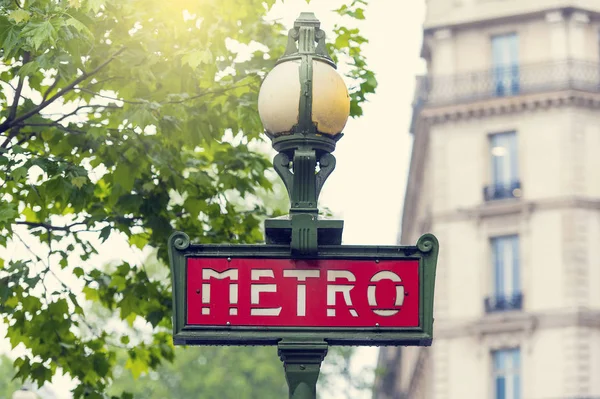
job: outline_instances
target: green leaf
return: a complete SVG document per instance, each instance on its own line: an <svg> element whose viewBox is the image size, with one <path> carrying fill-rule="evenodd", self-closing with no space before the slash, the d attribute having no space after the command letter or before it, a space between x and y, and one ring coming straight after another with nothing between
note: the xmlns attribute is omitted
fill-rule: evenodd
<svg viewBox="0 0 600 399"><path fill-rule="evenodd" d="M212 53L209 49L200 50L192 51L186 54L182 58L182 64L188 64L192 69L196 69L199 65L204 64L211 64L213 61L213 57Z"/></svg>
<svg viewBox="0 0 600 399"><path fill-rule="evenodd" d="M18 24L25 21L28 21L30 17L30 13L27 11L23 9L15 9L17 10L13 10L8 13L9 19L12 19L16 23Z"/></svg>
<svg viewBox="0 0 600 399"><path fill-rule="evenodd" d="M133 378L137 380L142 374L148 371L148 364L144 361L142 359L138 358L133 359L129 358L126 363L125 366L127 368L132 372Z"/></svg>
<svg viewBox="0 0 600 399"><path fill-rule="evenodd" d="M4 223L10 223L14 221L14 220L18 215L18 213L16 209L16 205L12 203L2 202L0 202L0 225Z"/></svg>
<svg viewBox="0 0 600 399"><path fill-rule="evenodd" d="M144 233L140 234L135 234L130 236L129 239L129 243L132 245L137 247L138 249L143 250L148 243L149 239L149 238L148 234Z"/></svg>
<svg viewBox="0 0 600 399"><path fill-rule="evenodd" d="M80 21L76 19L71 17L66 20L65 23L66 26L71 26L77 30L79 32L85 33L86 35L90 36L94 36L87 26Z"/></svg>
<svg viewBox="0 0 600 399"><path fill-rule="evenodd" d="M106 227L102 228L100 233L99 238L102 239L102 243L104 243L109 237L112 230L112 227L110 226L104 226Z"/></svg>
<svg viewBox="0 0 600 399"><path fill-rule="evenodd" d="M71 183L75 186L80 189L86 184L88 180L87 176L78 176L71 178Z"/></svg>
<svg viewBox="0 0 600 399"><path fill-rule="evenodd" d="M8 56L13 55L13 50L15 50L20 42L20 30L16 25L11 26L2 33L2 29L0 29L0 37L2 40L2 48L5 53L5 58L8 58Z"/></svg>
<svg viewBox="0 0 600 399"><path fill-rule="evenodd" d="M88 286L84 286L82 290L87 300L94 301L98 301L99 299L99 295L97 290L93 289Z"/></svg>
<svg viewBox="0 0 600 399"><path fill-rule="evenodd" d="M25 221L30 222L39 222L40 220L38 216L37 212L33 211L30 207L25 207L21 214L25 217Z"/></svg>
<svg viewBox="0 0 600 399"><path fill-rule="evenodd" d="M132 168L125 164L120 163L116 168L113 174L113 179L114 183L122 187L124 191L128 191L132 189L135 180L135 176L132 172Z"/></svg>
<svg viewBox="0 0 600 399"><path fill-rule="evenodd" d="M99 12L104 5L105 4L105 0L88 0L87 2L87 6L89 10L91 10L95 13Z"/></svg>
<svg viewBox="0 0 600 399"><path fill-rule="evenodd" d="M12 178L16 181L19 181L26 177L28 172L28 168L24 166L22 166L12 170L11 173Z"/></svg>
<svg viewBox="0 0 600 399"><path fill-rule="evenodd" d="M34 74L39 73L40 68L38 63L34 61L32 61L27 63L20 68L19 69L18 75L21 76L30 76Z"/></svg>
<svg viewBox="0 0 600 399"><path fill-rule="evenodd" d="M113 276L111 280L110 287L114 287L118 289L117 290L121 291L126 287L127 283L126 279L124 277L120 276Z"/></svg>
<svg viewBox="0 0 600 399"><path fill-rule="evenodd" d="M40 48L43 44L50 45L56 44L57 32L54 26L50 20L46 20L42 22L30 23L26 25L22 32L23 36L29 38L31 42L36 50Z"/></svg>

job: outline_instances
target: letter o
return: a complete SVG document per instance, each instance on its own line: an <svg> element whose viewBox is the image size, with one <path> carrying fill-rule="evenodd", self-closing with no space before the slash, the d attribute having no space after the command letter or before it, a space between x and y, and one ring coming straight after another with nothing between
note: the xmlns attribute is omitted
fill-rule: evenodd
<svg viewBox="0 0 600 399"><path fill-rule="evenodd" d="M374 283L383 280L390 280L398 283L402 281L398 275L390 271L380 271L371 278L370 282ZM378 307L376 297L376 285L370 285L367 290L368 304L373 307ZM400 307L403 305L404 297L404 286L396 284L396 293L395 306ZM373 312L378 315L388 317L397 314L400 310L386 309L373 309Z"/></svg>

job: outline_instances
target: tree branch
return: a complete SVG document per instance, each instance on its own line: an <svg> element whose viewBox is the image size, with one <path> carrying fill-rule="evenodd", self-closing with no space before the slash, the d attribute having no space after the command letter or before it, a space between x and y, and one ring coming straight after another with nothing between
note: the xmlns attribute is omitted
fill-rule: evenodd
<svg viewBox="0 0 600 399"><path fill-rule="evenodd" d="M16 91L15 85L14 87L10 82L6 81L0 81L0 83L2 83L7 85L11 88L12 88L13 91Z"/></svg>
<svg viewBox="0 0 600 399"><path fill-rule="evenodd" d="M50 93L58 84L60 80L59 76L56 76L55 80L54 81L48 89L44 92L42 101L45 101Z"/></svg>
<svg viewBox="0 0 600 399"><path fill-rule="evenodd" d="M73 111L71 113L65 114L58 119L52 122L56 123L60 122L68 117L76 115L80 110L88 108L94 109L99 108L103 108L118 109L123 108L116 105L106 104L108 105L99 105L90 104L86 105L79 106Z"/></svg>
<svg viewBox="0 0 600 399"><path fill-rule="evenodd" d="M203 92L180 100L176 100L159 102L161 105L170 104L179 104L213 94L222 94L228 91L243 87L252 86L251 82L239 85L233 85L229 87L224 88L215 90L207 90ZM143 105L149 102L122 99L99 94L97 92L81 87L76 88L82 91L96 96L102 98L114 101L118 101L129 104L139 105Z"/></svg>
<svg viewBox="0 0 600 399"><path fill-rule="evenodd" d="M228 91L243 87L251 86L251 83L247 83L240 85L234 85L222 89L214 90L208 90L204 92L198 94L181 100L167 101L160 104L180 104L185 102L203 97L207 95L214 94L222 94Z"/></svg>
<svg viewBox="0 0 600 399"><path fill-rule="evenodd" d="M124 79L124 78L120 76L116 76L114 77L109 77L105 79L94 82L90 82L90 83L86 85L86 88L90 88L89 87L98 85L112 80Z"/></svg>
<svg viewBox="0 0 600 399"><path fill-rule="evenodd" d="M40 227L45 229L49 231L61 231L70 232L73 227L80 225L87 225L87 222L75 222L68 225L62 226L55 226L47 223L39 222L15 221L14 224L19 225L24 225L28 226L32 228Z"/></svg>
<svg viewBox="0 0 600 399"><path fill-rule="evenodd" d="M9 129L13 126L25 120L38 113L66 93L72 90L80 83L99 72L111 62L127 48L122 47L104 62L90 72L83 72L81 76L74 80L60 91L49 98L41 102L38 106L13 120L7 120L0 125L0 133L1 133Z"/></svg>
<svg viewBox="0 0 600 399"><path fill-rule="evenodd" d="M25 76L20 74L18 81L17 88L16 86L13 102L10 108L8 116L6 120L3 124L9 124L15 119L21 94L24 84ZM10 142L18 133L18 129L13 128L5 140L0 147L1 148L6 148ZM29 62L30 58L30 53L26 51L23 55L23 66Z"/></svg>
<svg viewBox="0 0 600 399"><path fill-rule="evenodd" d="M28 141L34 136L39 133L35 132L33 132L31 133L17 142L16 145L19 146L24 143Z"/></svg>
<svg viewBox="0 0 600 399"><path fill-rule="evenodd" d="M22 74L19 78L14 97L12 106L11 107L9 114L8 119L12 121L16 116L17 109L18 107L18 103L20 99L22 90L23 89L25 77Z"/></svg>
<svg viewBox="0 0 600 399"><path fill-rule="evenodd" d="M86 131L74 129L64 126L56 122L52 123L29 123L20 125L20 126L37 127L55 127L59 129L68 133L77 134L86 134Z"/></svg>
<svg viewBox="0 0 600 399"><path fill-rule="evenodd" d="M97 97L108 99L113 101L117 101L125 103L138 105L147 104L147 102L140 101L136 101L121 99L104 95L102 95L92 90L86 89L88 88L79 87L75 89L77 89L83 92L91 94Z"/></svg>

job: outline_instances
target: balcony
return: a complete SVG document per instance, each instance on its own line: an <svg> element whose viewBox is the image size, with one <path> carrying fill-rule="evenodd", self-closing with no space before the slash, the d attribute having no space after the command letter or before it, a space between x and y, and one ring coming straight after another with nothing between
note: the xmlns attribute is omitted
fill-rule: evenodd
<svg viewBox="0 0 600 399"><path fill-rule="evenodd" d="M439 106L465 103L518 95L567 90L576 90L596 93L600 93L600 63L596 62L569 59L562 61L552 61L523 65L516 65L453 75L439 76L421 76L417 78L417 86L413 106L416 114L425 106Z"/></svg>
<svg viewBox="0 0 600 399"><path fill-rule="evenodd" d="M490 201L506 199L519 198L522 196L522 192L521 185L520 181L514 181L509 183L503 184L497 184L486 186L484 187L483 191L485 202Z"/></svg>
<svg viewBox="0 0 600 399"><path fill-rule="evenodd" d="M512 294L498 295L492 296L485 298L485 313L494 313L507 311L514 310L521 310L523 302L523 296L521 292Z"/></svg>

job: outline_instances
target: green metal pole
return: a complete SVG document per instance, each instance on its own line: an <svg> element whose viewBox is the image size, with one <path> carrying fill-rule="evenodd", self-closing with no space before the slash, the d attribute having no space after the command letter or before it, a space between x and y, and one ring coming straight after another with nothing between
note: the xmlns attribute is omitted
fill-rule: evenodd
<svg viewBox="0 0 600 399"><path fill-rule="evenodd" d="M278 345L278 354L284 365L285 374L289 389L289 399L316 399L316 387L321 365L328 351L328 345L325 341L295 340L283 340Z"/></svg>

